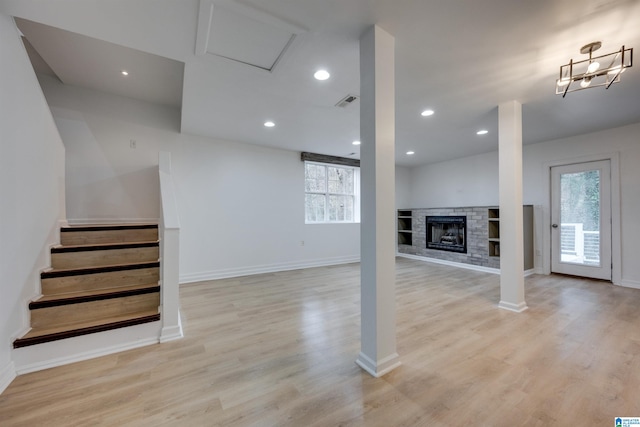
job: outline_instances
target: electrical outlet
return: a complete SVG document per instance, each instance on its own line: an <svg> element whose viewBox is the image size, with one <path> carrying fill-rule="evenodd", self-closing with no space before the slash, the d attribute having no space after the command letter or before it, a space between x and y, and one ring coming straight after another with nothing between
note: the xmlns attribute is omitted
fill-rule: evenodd
<svg viewBox="0 0 640 427"><path fill-rule="evenodd" d="M136 147L136 140L132 139L130 141L130 147L131 149L135 149Z"/></svg>

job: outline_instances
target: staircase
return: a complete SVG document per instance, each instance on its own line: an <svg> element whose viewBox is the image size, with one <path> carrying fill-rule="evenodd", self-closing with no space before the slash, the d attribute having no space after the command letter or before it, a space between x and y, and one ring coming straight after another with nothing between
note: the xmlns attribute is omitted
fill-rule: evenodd
<svg viewBox="0 0 640 427"><path fill-rule="evenodd" d="M51 269L41 273L41 297L29 304L31 327L29 332L14 341L14 348L18 348L88 334L146 323L160 320L159 306L160 302L158 225L107 225L62 227L60 235L61 244L51 249Z"/></svg>

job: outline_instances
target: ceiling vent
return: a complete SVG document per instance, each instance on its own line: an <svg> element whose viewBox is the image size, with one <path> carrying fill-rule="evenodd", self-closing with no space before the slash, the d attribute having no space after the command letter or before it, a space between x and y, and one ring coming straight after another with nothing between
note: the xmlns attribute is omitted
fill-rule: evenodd
<svg viewBox="0 0 640 427"><path fill-rule="evenodd" d="M347 96L340 100L336 105L338 107L345 108L353 103L357 100L359 99L359 97L355 95L347 95Z"/></svg>

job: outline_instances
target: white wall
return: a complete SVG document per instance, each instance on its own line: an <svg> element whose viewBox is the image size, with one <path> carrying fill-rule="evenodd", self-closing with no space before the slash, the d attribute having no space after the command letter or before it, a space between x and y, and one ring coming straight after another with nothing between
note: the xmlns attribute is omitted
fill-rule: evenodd
<svg viewBox="0 0 640 427"><path fill-rule="evenodd" d="M496 150L495 152L417 167L411 170L411 203L413 208L423 208L498 205L499 200L498 189L498 154Z"/></svg>
<svg viewBox="0 0 640 427"><path fill-rule="evenodd" d="M179 111L142 102L79 88L67 87L46 76L39 76L67 150L67 211L69 220L77 222L112 221L120 219L155 220L158 216L157 156L159 151L172 152L172 174L176 188L181 225L180 240L180 276L182 282L359 260L359 224L304 225L304 170L298 152L287 151L178 133ZM136 149L129 148L131 139L136 140Z"/></svg>
<svg viewBox="0 0 640 427"><path fill-rule="evenodd" d="M186 137L189 141L178 156L174 157L174 175L178 189L178 202L182 227L181 234L189 246L189 253L184 252L181 276L187 280L197 280L201 278L231 276L262 271L274 271L301 266L355 260L359 258L359 224L304 225L304 170L299 153L224 141L214 142L205 138Z"/></svg>
<svg viewBox="0 0 640 427"><path fill-rule="evenodd" d="M640 247L640 192L638 185L640 181L640 123L599 132L524 146L523 153L523 204L541 205L544 216L549 214L548 164L564 160L568 163L585 156L605 156L613 152L619 153L620 163L621 227L622 259L621 284L640 288L640 264L637 259ZM472 206L498 205L498 168L496 152L416 168L412 169L413 207ZM542 227L538 227L536 242L542 242Z"/></svg>
<svg viewBox="0 0 640 427"><path fill-rule="evenodd" d="M156 221L159 215L158 151L169 151L178 147L179 110L61 84L57 79L44 75L38 75L66 148L67 201L67 215L70 223L90 221L112 222L117 219L133 222ZM131 147L131 140L135 141L135 149Z"/></svg>
<svg viewBox="0 0 640 427"><path fill-rule="evenodd" d="M411 175L411 169L406 167L396 166L395 175L396 193L395 191L396 205L396 209L411 208L412 187L411 186L412 182Z"/></svg>
<svg viewBox="0 0 640 427"><path fill-rule="evenodd" d="M48 251L50 245L56 242L58 221L64 217L64 149L49 110L23 46L12 18L0 14L0 151L0 291L0 392L8 385L15 373L11 357L12 340L28 328L27 304L30 299L39 293L39 271L49 265Z"/></svg>
<svg viewBox="0 0 640 427"><path fill-rule="evenodd" d="M549 212L549 189L544 187L548 172L544 166L550 162L563 161L570 163L572 159L578 159L584 156L596 156L600 155L604 158L609 153L615 152L619 154L620 162L620 175L619 179L620 191L621 257L621 284L640 288L640 263L637 262L640 249L640 191L638 185L640 181L640 123L609 130L526 146L524 152L525 167L524 174L524 188L525 202L542 205L545 212Z"/></svg>

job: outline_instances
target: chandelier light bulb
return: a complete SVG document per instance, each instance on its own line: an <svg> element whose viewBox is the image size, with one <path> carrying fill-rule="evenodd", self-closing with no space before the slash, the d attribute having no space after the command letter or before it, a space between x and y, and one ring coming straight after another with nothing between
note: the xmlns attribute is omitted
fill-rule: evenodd
<svg viewBox="0 0 640 427"><path fill-rule="evenodd" d="M591 78L585 77L585 79L584 77L580 83L580 85L582 88L586 88L590 86L591 82Z"/></svg>
<svg viewBox="0 0 640 427"><path fill-rule="evenodd" d="M587 71L588 73L592 73L596 72L599 68L600 66L599 62L596 61L592 61L588 66Z"/></svg>
<svg viewBox="0 0 640 427"><path fill-rule="evenodd" d="M570 79L567 77L563 77L562 79L558 79L557 81L557 85L560 87L563 87L570 83Z"/></svg>

